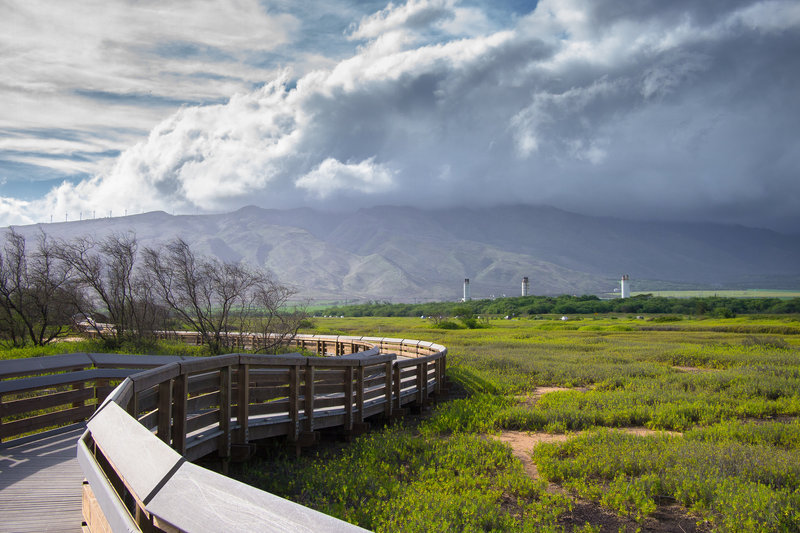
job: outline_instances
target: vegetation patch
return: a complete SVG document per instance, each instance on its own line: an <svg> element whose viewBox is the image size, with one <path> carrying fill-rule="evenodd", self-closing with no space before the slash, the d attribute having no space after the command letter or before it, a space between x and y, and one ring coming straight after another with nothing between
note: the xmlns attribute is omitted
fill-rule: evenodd
<svg viewBox="0 0 800 533"><path fill-rule="evenodd" d="M371 433L346 446L297 460L284 455L266 464L249 462L235 475L243 481L378 532L387 531L423 532L434 531L559 531L558 517L570 509L570 498L545 492L543 483L531 479L505 445L474 434L440 434L435 427L423 424L418 432L398 426Z"/></svg>
<svg viewBox="0 0 800 533"><path fill-rule="evenodd" d="M596 500L618 513L641 522L654 511L659 502L674 499L693 512L714 529L720 531L795 531L800 520L800 492L797 487L800 474L800 455L796 446L775 447L767 443L786 429L786 424L772 423L764 425L725 422L706 429L688 433L683 437L666 435L636 436L617 431L599 430L578 436L563 443L545 443L537 446L533 454L541 475L549 481L561 484L582 497ZM797 433L795 427L787 429L789 433Z"/></svg>

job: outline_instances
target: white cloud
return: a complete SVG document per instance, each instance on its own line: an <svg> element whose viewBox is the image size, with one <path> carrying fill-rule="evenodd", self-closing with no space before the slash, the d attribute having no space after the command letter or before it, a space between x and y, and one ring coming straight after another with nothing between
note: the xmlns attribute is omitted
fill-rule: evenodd
<svg viewBox="0 0 800 533"><path fill-rule="evenodd" d="M657 3L649 10L627 10L622 0L541 0L533 13L515 20L514 26L495 31L481 12L448 0L416 0L364 17L349 35L364 43L349 57L299 76L272 74L270 83L254 91L241 90L225 104L182 108L153 128L148 137L124 152L110 170L77 185L65 184L37 203L3 203L7 217L35 219L37 213L100 209L224 210L250 203L271 207L324 204L343 196L360 202L426 205L513 203L549 203L586 212L650 216L729 216L750 198L779 214L796 212L799 184L788 176L800 162L791 144L797 128L791 119L800 109L796 89L800 73L791 67L800 49L800 24L796 6L786 2L758 2L713 12L706 5ZM217 35L211 40L235 54L240 45ZM767 9L780 11L785 17L767 15ZM54 143L54 151L68 148Z"/></svg>
<svg viewBox="0 0 800 533"><path fill-rule="evenodd" d="M386 34L400 30L417 29L427 29L444 18L453 18L454 0L410 0L402 5L388 4L386 8L362 19L352 32L349 38L363 40L376 39Z"/></svg>
<svg viewBox="0 0 800 533"><path fill-rule="evenodd" d="M306 190L313 196L323 199L328 197L337 192L351 193L355 191L369 193L385 192L393 188L393 172L384 165L376 165L373 158L357 163L344 163L332 158L327 158L318 167L296 181L296 186Z"/></svg>

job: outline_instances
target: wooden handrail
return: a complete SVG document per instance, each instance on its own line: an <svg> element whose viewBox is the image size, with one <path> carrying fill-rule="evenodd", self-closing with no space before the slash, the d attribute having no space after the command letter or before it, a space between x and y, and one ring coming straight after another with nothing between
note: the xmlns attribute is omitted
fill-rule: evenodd
<svg viewBox="0 0 800 533"><path fill-rule="evenodd" d="M103 354L81 354L55 357L53 370L69 372L42 376L48 369L40 362L6 365L0 360L0 379L13 376L12 380L0 381L0 391L37 391L36 397L14 399L10 404L0 393L0 413L20 413L51 407L63 399L72 406L55 412L60 424L94 411L78 447L78 456L88 481L84 486L84 513L90 529L191 531L200 530L271 530L346 531L358 528L185 462L212 454L224 461L248 456L254 441L269 437L284 437L299 447L316 442L320 429L335 427L354 434L366 428L365 420L374 415L390 416L404 413L405 404L425 405L431 395L443 392L446 347L416 340L363 337L299 335L288 345L316 352L327 357L305 357L299 354L275 355L232 354L208 358L124 356ZM37 415L0 426L0 438L46 427L35 421ZM199 508L180 494L187 487L218 496L208 508ZM171 456L165 450L180 458L164 472L157 458ZM64 382L83 391L73 395L51 389ZM158 480L152 487L134 481L144 474ZM230 516L231 501L237 501L238 516ZM108 385L109 379L124 380L113 390ZM95 407L85 403L89 397L97 398ZM277 519L277 508L290 515ZM150 369L133 373L133 365ZM172 504L185 506L177 513ZM254 335L250 342L256 344L260 338ZM36 388L23 384L37 382Z"/></svg>

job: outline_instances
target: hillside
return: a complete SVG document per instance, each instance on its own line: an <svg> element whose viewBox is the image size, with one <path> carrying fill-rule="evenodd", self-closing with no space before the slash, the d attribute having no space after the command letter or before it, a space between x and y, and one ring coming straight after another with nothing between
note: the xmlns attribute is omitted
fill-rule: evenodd
<svg viewBox="0 0 800 533"><path fill-rule="evenodd" d="M59 238L134 230L142 245L152 245L180 235L203 253L234 261L242 260L271 269L283 282L296 286L304 297L388 299L398 301L459 298L464 277L470 278L474 298L518 294L522 276L529 276L533 294L600 293L613 290L621 273L630 273L634 290L655 286L779 286L800 285L800 236L738 226L626 221L620 219L584 216L548 207L508 206L500 208L429 210L399 207L368 208L345 214L306 209L268 210L250 206L227 214L173 216L160 211L124 217L18 227L25 234L33 235L40 230Z"/></svg>

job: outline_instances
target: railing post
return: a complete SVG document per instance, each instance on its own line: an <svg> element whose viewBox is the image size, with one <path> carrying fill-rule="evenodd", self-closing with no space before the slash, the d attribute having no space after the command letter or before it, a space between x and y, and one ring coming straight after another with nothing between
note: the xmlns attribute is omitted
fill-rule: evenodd
<svg viewBox="0 0 800 533"><path fill-rule="evenodd" d="M170 444L170 436L172 409L172 393L171 380L167 380L158 384L158 418L157 437L164 442Z"/></svg>
<svg viewBox="0 0 800 533"><path fill-rule="evenodd" d="M186 428L187 406L187 393L188 375L182 373L175 377L173 391L173 411L172 416L173 420L172 431L172 448L182 455L186 454Z"/></svg>
<svg viewBox="0 0 800 533"><path fill-rule="evenodd" d="M313 432L314 402L314 366L308 365L305 366L304 387L304 394L305 404L304 408L305 420L305 431L309 433Z"/></svg>
<svg viewBox="0 0 800 533"><path fill-rule="evenodd" d="M292 430L289 436L290 440L294 442L298 440L300 427L299 418L299 390L300 386L299 379L299 365L293 363L289 368L290 379L289 382L289 416L292 426Z"/></svg>
<svg viewBox="0 0 800 533"><path fill-rule="evenodd" d="M240 364L238 368L237 412L237 421L239 428L236 438L236 444L247 444L249 441L249 364Z"/></svg>
<svg viewBox="0 0 800 533"><path fill-rule="evenodd" d="M220 418L219 425L222 432L219 443L219 456L225 458L230 458L231 444L230 424L231 416L231 366L224 366L219 369L220 375L220 404L219 408L220 414Z"/></svg>
<svg viewBox="0 0 800 533"><path fill-rule="evenodd" d="M416 384L417 388L416 395L416 401L418 405L422 406L424 403L424 372L425 364L418 364L415 366L416 370Z"/></svg>
<svg viewBox="0 0 800 533"><path fill-rule="evenodd" d="M129 415L138 420L138 393L134 387L134 391L128 404L126 407L126 410Z"/></svg>
<svg viewBox="0 0 800 533"><path fill-rule="evenodd" d="M384 383L385 393L385 416L390 417L392 413L392 360L390 360L385 363L385 379Z"/></svg>
<svg viewBox="0 0 800 533"><path fill-rule="evenodd" d="M344 379L345 391L344 395L345 403L345 417L344 428L347 432L353 429L353 367L349 365L345 367L344 374Z"/></svg>
<svg viewBox="0 0 800 533"><path fill-rule="evenodd" d="M361 424L364 420L364 367L360 365L357 368L356 401L356 411L355 422Z"/></svg>
<svg viewBox="0 0 800 533"><path fill-rule="evenodd" d="M441 394L442 386L442 374L443 376L442 367L442 358L440 358L435 360L435 377L434 392L437 396Z"/></svg>
<svg viewBox="0 0 800 533"><path fill-rule="evenodd" d="M85 382L82 382L74 384L73 383L72 390L82 390L86 388L86 384ZM75 408L84 407L85 405L85 400L81 400L72 403L72 407Z"/></svg>
<svg viewBox="0 0 800 533"><path fill-rule="evenodd" d="M397 365L395 360L395 364L393 364L393 382L395 401L395 408L399 410L402 408L401 401L401 368Z"/></svg>
<svg viewBox="0 0 800 533"><path fill-rule="evenodd" d="M95 405L95 409L99 408L105 398L101 396L101 389L109 386L109 380L104 378L95 380L94 391Z"/></svg>

